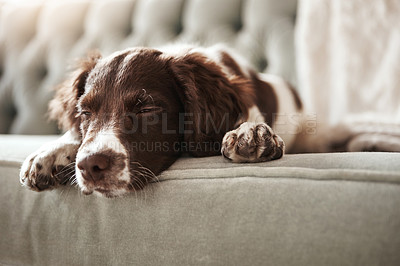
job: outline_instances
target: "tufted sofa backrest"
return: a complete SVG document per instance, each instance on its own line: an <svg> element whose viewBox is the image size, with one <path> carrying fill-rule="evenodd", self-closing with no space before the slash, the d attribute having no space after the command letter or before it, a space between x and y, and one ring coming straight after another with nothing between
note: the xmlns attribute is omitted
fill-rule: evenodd
<svg viewBox="0 0 400 266"><path fill-rule="evenodd" d="M205 46L222 42L236 49L252 63L259 71L279 74L296 85L296 78L294 48L294 30L296 10L296 0L103 0L69 1L65 0L17 3L10 1L4 2L0 1L0 133L39 134L52 134L58 132L55 123L48 123L45 116L48 102L52 96L52 88L63 80L76 59L83 56L90 50L96 48L106 55L116 50L134 46L144 46L157 47L173 42L193 43Z"/></svg>

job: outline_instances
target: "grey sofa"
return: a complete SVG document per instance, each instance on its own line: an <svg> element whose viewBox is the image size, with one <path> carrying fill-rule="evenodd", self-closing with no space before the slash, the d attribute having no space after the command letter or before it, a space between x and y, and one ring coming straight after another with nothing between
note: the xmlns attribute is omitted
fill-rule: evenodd
<svg viewBox="0 0 400 266"><path fill-rule="evenodd" d="M198 43L203 45L224 42L240 51L259 71L277 73L296 85L294 37L296 10L296 1L292 0L217 0L120 0L116 1L53 1L24 4L0 1L0 133L0 242L0 265L400 265L400 153L345 153L288 155L277 161L255 164L231 164L220 157L200 158L182 158L159 176L159 182L150 184L146 190L122 198L110 199L82 195L76 187L68 186L48 192L36 193L20 187L18 175L20 166L26 156L46 142L55 139L58 132L54 123L48 123L44 115L52 93L50 89L64 78L69 64L92 48L98 48L105 54L129 46L157 46L176 41Z"/></svg>

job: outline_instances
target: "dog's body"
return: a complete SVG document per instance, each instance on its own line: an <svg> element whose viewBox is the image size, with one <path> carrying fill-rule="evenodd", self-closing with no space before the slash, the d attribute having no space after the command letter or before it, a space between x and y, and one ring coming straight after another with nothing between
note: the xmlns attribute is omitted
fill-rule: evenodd
<svg viewBox="0 0 400 266"><path fill-rule="evenodd" d="M209 48L185 48L160 50L139 48L122 51L105 58L95 54L83 61L71 80L64 83L58 90L54 99L50 104L50 114L66 132L60 139L43 147L25 160L21 170L20 178L23 185L38 191L54 187L69 180L75 171L76 182L85 194L96 192L106 197L118 196L135 189L141 189L158 174L169 167L184 151L194 156L208 156L220 154L234 162L256 162L277 159L283 156L285 149L290 151L296 143L296 138L302 127L302 106L297 94L283 79L270 75L258 74L250 68L244 60L223 48L217 46Z"/></svg>

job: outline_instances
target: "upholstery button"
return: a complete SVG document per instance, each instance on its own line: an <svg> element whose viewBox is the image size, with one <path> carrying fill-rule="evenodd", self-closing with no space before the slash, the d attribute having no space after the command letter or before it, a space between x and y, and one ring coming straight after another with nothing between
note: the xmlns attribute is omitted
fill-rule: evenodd
<svg viewBox="0 0 400 266"><path fill-rule="evenodd" d="M125 29L124 36L125 36L127 37L132 35L133 33L133 25L130 23L129 23L127 28Z"/></svg>
<svg viewBox="0 0 400 266"><path fill-rule="evenodd" d="M238 17L240 18L236 18L238 19L234 21L233 26L234 31L237 33L241 31L243 27L243 22L241 17Z"/></svg>
<svg viewBox="0 0 400 266"><path fill-rule="evenodd" d="M48 69L45 67L41 67L43 68L39 68L38 71L38 78L40 79L44 79L46 77L48 73Z"/></svg>
<svg viewBox="0 0 400 266"><path fill-rule="evenodd" d="M177 23L174 28L175 35L177 36L181 34L183 30L183 26L182 23Z"/></svg>
<svg viewBox="0 0 400 266"><path fill-rule="evenodd" d="M268 66L268 60L265 58L264 57L260 58L257 62L257 67L260 71L264 71Z"/></svg>

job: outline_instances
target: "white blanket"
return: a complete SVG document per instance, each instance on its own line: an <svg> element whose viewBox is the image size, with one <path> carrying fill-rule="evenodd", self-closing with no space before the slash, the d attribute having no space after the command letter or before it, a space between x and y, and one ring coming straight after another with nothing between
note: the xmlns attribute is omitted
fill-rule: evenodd
<svg viewBox="0 0 400 266"><path fill-rule="evenodd" d="M400 125L400 0L300 0L296 38L299 87L308 111L316 113L318 120L331 125L347 120Z"/></svg>

